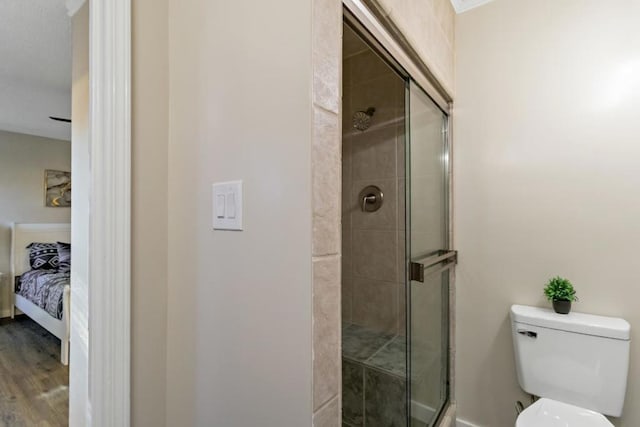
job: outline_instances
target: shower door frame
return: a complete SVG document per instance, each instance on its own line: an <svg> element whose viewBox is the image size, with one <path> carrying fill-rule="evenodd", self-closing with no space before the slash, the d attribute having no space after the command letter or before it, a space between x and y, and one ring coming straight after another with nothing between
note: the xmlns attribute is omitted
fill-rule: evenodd
<svg viewBox="0 0 640 427"><path fill-rule="evenodd" d="M398 28L385 13L376 0L343 0L345 12L344 16L351 24L356 23L362 26L370 35L367 41L373 46L378 47L379 53L385 55L390 62L398 64L405 73L418 84L435 103L450 117L453 98L447 92L410 44Z"/></svg>
<svg viewBox="0 0 640 427"><path fill-rule="evenodd" d="M442 111L446 117L446 124L443 137L448 157L445 164L446 210L445 215L447 220L446 241L448 247L443 249L453 251L453 217L452 194L453 190L452 175L453 164L452 149L452 120L453 100L397 27L389 18L376 0L342 0L343 8L343 19L355 29L360 29L359 33L374 50L385 58L387 62L409 81L413 80ZM455 342L454 324L455 310L455 268L450 268L448 280L448 334L447 363L445 367L447 380L445 386L448 394L443 407L439 413L435 425L440 426L446 418L455 424L455 387L454 378L455 352L452 347ZM411 415L411 402L407 401L407 416ZM411 283L407 276L407 287ZM408 391L410 388L410 381L407 382ZM410 319L408 312L406 319Z"/></svg>

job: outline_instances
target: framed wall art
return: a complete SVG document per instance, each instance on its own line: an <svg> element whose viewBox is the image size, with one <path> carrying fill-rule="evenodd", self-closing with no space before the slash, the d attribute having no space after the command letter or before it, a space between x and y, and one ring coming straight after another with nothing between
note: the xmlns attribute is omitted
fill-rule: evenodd
<svg viewBox="0 0 640 427"><path fill-rule="evenodd" d="M71 207L71 172L52 170L45 170L45 207Z"/></svg>

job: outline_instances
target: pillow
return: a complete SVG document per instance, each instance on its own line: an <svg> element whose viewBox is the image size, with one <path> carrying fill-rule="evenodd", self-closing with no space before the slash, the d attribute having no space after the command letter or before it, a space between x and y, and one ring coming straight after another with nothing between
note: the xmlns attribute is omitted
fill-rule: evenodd
<svg viewBox="0 0 640 427"><path fill-rule="evenodd" d="M57 247L57 243L41 243L35 242L28 245L30 266L32 270L55 270L58 268L59 260Z"/></svg>
<svg viewBox="0 0 640 427"><path fill-rule="evenodd" d="M57 250L59 259L58 272L70 272L71 266L71 246L69 243L57 242Z"/></svg>

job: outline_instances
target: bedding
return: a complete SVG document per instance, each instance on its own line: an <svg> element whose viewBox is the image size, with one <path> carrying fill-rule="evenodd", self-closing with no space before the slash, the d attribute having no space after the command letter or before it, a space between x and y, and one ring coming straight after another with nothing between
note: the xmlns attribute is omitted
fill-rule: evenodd
<svg viewBox="0 0 640 427"><path fill-rule="evenodd" d="M27 299L42 309L55 318L62 319L63 313L63 301L64 287L70 283L70 272L66 271L46 270L38 269L40 270L31 270L16 278L16 288L15 292Z"/></svg>
<svg viewBox="0 0 640 427"><path fill-rule="evenodd" d="M28 245L29 253L29 261L32 270L57 270L59 262L58 248L56 243L41 243L35 242Z"/></svg>
<svg viewBox="0 0 640 427"><path fill-rule="evenodd" d="M71 246L69 243L57 242L57 250L59 262L58 265L58 272L69 272L71 268Z"/></svg>

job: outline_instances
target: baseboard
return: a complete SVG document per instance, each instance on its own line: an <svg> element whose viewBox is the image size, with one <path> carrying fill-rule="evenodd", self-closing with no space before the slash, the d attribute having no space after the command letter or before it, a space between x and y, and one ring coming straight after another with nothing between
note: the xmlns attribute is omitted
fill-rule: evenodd
<svg viewBox="0 0 640 427"><path fill-rule="evenodd" d="M425 423L429 423L433 416L436 411L432 408L419 402L413 401L411 403L411 415L416 419ZM481 427L468 421L460 419L456 419L456 427Z"/></svg>
<svg viewBox="0 0 640 427"><path fill-rule="evenodd" d="M7 318L11 316L11 310L9 309L3 309L5 310L0 310L0 318ZM16 316L24 314L23 312L16 308L15 310L15 314Z"/></svg>
<svg viewBox="0 0 640 427"><path fill-rule="evenodd" d="M435 410L432 408L419 402L412 400L411 403L411 416L416 419L425 423L429 423L433 417Z"/></svg>

